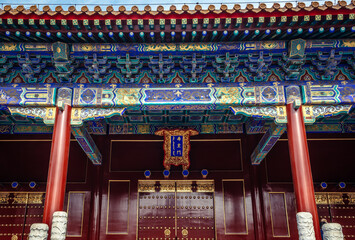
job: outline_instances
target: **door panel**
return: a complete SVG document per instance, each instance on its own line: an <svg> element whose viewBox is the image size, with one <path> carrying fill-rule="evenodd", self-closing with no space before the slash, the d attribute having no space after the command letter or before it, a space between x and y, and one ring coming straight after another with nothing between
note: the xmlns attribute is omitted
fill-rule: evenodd
<svg viewBox="0 0 355 240"><path fill-rule="evenodd" d="M172 184L168 183L163 184L152 182L148 182L150 183L140 184L139 196L138 223L138 239L142 240L147 238L152 239L161 238L170 239L174 239L175 235L175 183L173 182ZM144 191L143 186L147 187Z"/></svg>
<svg viewBox="0 0 355 240"><path fill-rule="evenodd" d="M152 239L153 240L163 238L163 239L186 240L196 239L215 240L214 198L214 185L213 181L139 181L138 234L138 240Z"/></svg>
<svg viewBox="0 0 355 240"><path fill-rule="evenodd" d="M214 191L213 182L201 182L191 183L177 182L176 210L177 216L177 239L198 239L213 240L215 236L214 207Z"/></svg>

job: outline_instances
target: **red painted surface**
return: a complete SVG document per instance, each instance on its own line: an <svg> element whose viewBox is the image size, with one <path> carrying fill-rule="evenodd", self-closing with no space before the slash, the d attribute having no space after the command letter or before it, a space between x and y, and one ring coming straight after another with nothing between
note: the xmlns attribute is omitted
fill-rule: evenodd
<svg viewBox="0 0 355 240"><path fill-rule="evenodd" d="M57 108L56 119L54 126L49 168L48 171L48 176L46 194L44 210L43 215L43 222L51 226L52 216L55 211L62 211L63 209L66 185L68 164L69 152L70 141L71 133L70 123L71 115L71 106L65 105L63 112Z"/></svg>
<svg viewBox="0 0 355 240"><path fill-rule="evenodd" d="M217 240L286 240L298 238L296 219L296 204L291 175L287 139L280 139L260 166L250 166L250 156L262 135L200 135L193 138L191 154L191 163L189 179L202 180L201 169L206 168L210 171L207 179L213 179L215 183L214 199ZM87 167L87 158L75 140L71 142L68 170L68 176L64 206L69 208L70 233L74 235L82 231L82 236L67 237L68 240L136 240L139 208L137 186L138 180L145 179L142 171L151 166L152 173L151 180L158 181L164 179L162 173L163 167L162 163L163 155L161 142L151 142L146 148L147 142L141 140L159 140L161 137L153 136L122 135L100 136L94 135L93 138L103 156L103 165L95 168L90 161ZM46 173L40 172L37 168L47 168L50 145L40 140L50 141L50 135L0 135L0 150L3 154L0 163L0 192L44 192L46 187L42 179L46 179ZM312 175L316 178L315 187L316 192L354 192L355 177L348 168L354 169L355 163L352 159L355 135L333 134L308 135L308 139L312 170ZM11 193L7 204L0 203L0 216L9 216L0 218L0 240L9 240L15 235L24 240L28 238L29 225L20 226L24 223L29 224L42 221L43 204L20 204L13 201L15 194ZM353 226L355 204L318 205L319 217L348 226ZM245 232L245 216L247 216L248 234L225 235L225 212L227 220L227 230ZM355 227L344 227L343 231L347 240L355 240ZM169 179L184 180L180 168L173 168ZM241 182L236 182L228 187L231 182L222 181L222 180L244 180L246 215L244 211L244 201ZM122 224L128 224L128 234L106 234L106 227L112 233L121 231ZM130 180L130 187L116 186L111 180ZM321 190L318 186L320 181L326 181L330 186L325 190ZM335 186L340 180L348 183L346 189L340 189ZM21 182L17 190L10 187L11 179ZM28 182L34 179L38 185L35 189L28 188ZM131 140L135 142L115 142L110 150L110 140ZM73 194L79 197L83 191L85 195L84 204L81 198L73 198ZM18 170L19 166L35 170L29 171ZM34 141L12 142L12 140L29 139ZM129 191L129 207L127 215L127 191ZM242 141L225 141L230 138ZM112 187L109 191L108 182L110 181ZM21 155L17 150L21 146ZM225 140L217 142L217 138ZM107 200L110 191L110 201ZM115 213L125 213L120 216ZM110 222L107 226L107 216ZM148 154L154 153L153 158ZM285 222L286 215L289 223ZM108 203L110 206L108 216ZM286 237L288 231L290 236Z"/></svg>
<svg viewBox="0 0 355 240"><path fill-rule="evenodd" d="M91 201L92 201L90 211L90 220L91 218L89 231L90 233L90 240L95 240L99 238L100 229L101 199L101 166L95 166L94 176L95 182L92 192Z"/></svg>
<svg viewBox="0 0 355 240"><path fill-rule="evenodd" d="M225 233L228 234L239 235L248 234L247 218L246 211L244 186L244 182L239 180L235 180L227 180L223 181L223 198L224 204L225 226Z"/></svg>
<svg viewBox="0 0 355 240"><path fill-rule="evenodd" d="M310 162L307 142L305 128L301 106L298 110L293 109L293 104L287 104L287 116L288 120L287 129L290 157L294 188L298 212L310 212L313 216L314 229L317 240L321 240L321 236L317 208L314 195L314 190L313 181Z"/></svg>
<svg viewBox="0 0 355 240"><path fill-rule="evenodd" d="M107 205L107 215L108 213L106 224L106 234L128 234L129 215L130 195L130 184L129 180L125 180L121 181L111 181L109 184L109 189Z"/></svg>

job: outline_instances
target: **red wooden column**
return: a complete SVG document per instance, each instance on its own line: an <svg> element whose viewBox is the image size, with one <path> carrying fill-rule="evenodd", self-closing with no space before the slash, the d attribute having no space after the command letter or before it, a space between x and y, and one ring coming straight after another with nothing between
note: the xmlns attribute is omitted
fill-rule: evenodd
<svg viewBox="0 0 355 240"><path fill-rule="evenodd" d="M70 122L71 118L71 106L65 104L64 110L57 109L54 127L53 132L52 143L49 167L47 180L47 184L43 217L43 222L51 226L52 216L55 211L62 211L63 209L66 185L68 164L70 142L71 132Z"/></svg>
<svg viewBox="0 0 355 240"><path fill-rule="evenodd" d="M305 128L302 111L302 105L299 109L295 110L292 103L287 104L287 132L288 136L289 150L292 172L294 189L296 198L298 212L309 212L312 214L316 239L321 240L321 236L318 213L315 199L313 181L311 169Z"/></svg>

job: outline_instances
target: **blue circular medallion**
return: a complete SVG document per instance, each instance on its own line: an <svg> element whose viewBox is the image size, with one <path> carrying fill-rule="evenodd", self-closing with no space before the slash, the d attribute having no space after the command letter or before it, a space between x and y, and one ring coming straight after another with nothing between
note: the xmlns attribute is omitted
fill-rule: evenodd
<svg viewBox="0 0 355 240"><path fill-rule="evenodd" d="M17 188L19 185L19 183L17 182L12 182L11 185L12 188Z"/></svg>
<svg viewBox="0 0 355 240"><path fill-rule="evenodd" d="M340 182L338 185L339 187L343 189L344 188L346 187L346 183L344 182Z"/></svg>
<svg viewBox="0 0 355 240"><path fill-rule="evenodd" d="M36 182L32 181L29 183L29 187L33 189L34 188L36 187Z"/></svg>
<svg viewBox="0 0 355 240"><path fill-rule="evenodd" d="M321 184L320 185L322 189L326 189L328 185L327 184L326 182L321 182Z"/></svg>
<svg viewBox="0 0 355 240"><path fill-rule="evenodd" d="M144 173L144 175L147 179L148 178L151 176L151 171L150 170L146 170Z"/></svg>
<svg viewBox="0 0 355 240"><path fill-rule="evenodd" d="M168 170L164 170L163 173L164 177L167 177L165 178L169 177L170 173L170 171Z"/></svg>
<svg viewBox="0 0 355 240"><path fill-rule="evenodd" d="M182 173L183 176L186 177L189 175L189 171L187 170L183 170Z"/></svg>
<svg viewBox="0 0 355 240"><path fill-rule="evenodd" d="M201 173L204 178L207 177L208 173L208 170L207 169L203 169L201 172Z"/></svg>

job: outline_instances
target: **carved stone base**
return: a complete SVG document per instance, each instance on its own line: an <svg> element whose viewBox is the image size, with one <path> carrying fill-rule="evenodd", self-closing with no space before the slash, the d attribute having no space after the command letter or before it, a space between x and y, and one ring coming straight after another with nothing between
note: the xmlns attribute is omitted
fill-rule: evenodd
<svg viewBox="0 0 355 240"><path fill-rule="evenodd" d="M299 237L299 240L316 240L315 235L313 223L312 214L308 212L300 212L296 214L297 221L297 225Z"/></svg>
<svg viewBox="0 0 355 240"><path fill-rule="evenodd" d="M51 232L51 240L64 240L66 239L67 223L67 213L62 211L56 211L58 212L54 212L53 216Z"/></svg>
<svg viewBox="0 0 355 240"><path fill-rule="evenodd" d="M343 240L344 238L344 236L342 232L342 228L340 224L336 223L327 223L322 226L323 234L323 240Z"/></svg>
<svg viewBox="0 0 355 240"><path fill-rule="evenodd" d="M30 228L29 238L27 239L32 240L47 240L49 227L48 226L47 224L43 223L34 223L36 224L32 224Z"/></svg>

